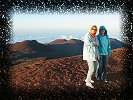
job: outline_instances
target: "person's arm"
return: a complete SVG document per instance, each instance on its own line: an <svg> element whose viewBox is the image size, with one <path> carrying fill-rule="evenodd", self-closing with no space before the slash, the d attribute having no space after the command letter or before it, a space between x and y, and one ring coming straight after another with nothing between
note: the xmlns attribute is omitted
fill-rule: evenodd
<svg viewBox="0 0 133 100"><path fill-rule="evenodd" d="M96 37L96 41L95 45L98 46L99 46L99 42L97 36Z"/></svg>
<svg viewBox="0 0 133 100"><path fill-rule="evenodd" d="M100 41L98 34L96 38L98 43L97 49L98 47L98 51L99 51Z"/></svg>
<svg viewBox="0 0 133 100"><path fill-rule="evenodd" d="M97 57L98 59L96 60L100 60L100 56L98 46L99 48L99 43L97 35L96 38L97 46L96 51L97 49L96 54L97 52Z"/></svg>
<svg viewBox="0 0 133 100"><path fill-rule="evenodd" d="M85 45L91 46L95 46L96 44L97 43L93 42L90 36L86 34L84 40ZM89 34L89 33L88 32L88 34Z"/></svg>
<svg viewBox="0 0 133 100"><path fill-rule="evenodd" d="M111 53L111 48L109 36L107 36L108 38L108 42L109 40L108 45L108 54L110 57Z"/></svg>

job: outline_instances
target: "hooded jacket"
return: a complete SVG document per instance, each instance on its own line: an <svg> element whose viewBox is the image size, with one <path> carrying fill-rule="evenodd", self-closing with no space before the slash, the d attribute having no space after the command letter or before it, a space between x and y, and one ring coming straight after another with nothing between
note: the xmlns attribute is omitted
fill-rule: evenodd
<svg viewBox="0 0 133 100"><path fill-rule="evenodd" d="M102 25L99 29L99 34L97 35L98 43L99 41L98 51L100 55L110 55L111 52L110 41L109 37L107 33L107 29L103 26ZM103 28L105 31L104 36L102 36L100 32Z"/></svg>
<svg viewBox="0 0 133 100"><path fill-rule="evenodd" d="M84 38L83 54L83 60L92 61L97 61L97 56L98 52L96 44L97 45L98 45L98 41L95 35L95 38L91 33L90 31L90 33L86 33L85 37Z"/></svg>

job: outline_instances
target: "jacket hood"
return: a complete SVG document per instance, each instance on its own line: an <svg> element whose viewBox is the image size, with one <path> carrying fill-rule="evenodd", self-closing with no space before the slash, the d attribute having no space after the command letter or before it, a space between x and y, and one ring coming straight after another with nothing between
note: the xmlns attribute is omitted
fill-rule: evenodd
<svg viewBox="0 0 133 100"><path fill-rule="evenodd" d="M100 26L99 31L100 36L102 34L100 32L103 28L105 31L105 33L103 34L108 35L107 32L107 28L106 30L105 26Z"/></svg>

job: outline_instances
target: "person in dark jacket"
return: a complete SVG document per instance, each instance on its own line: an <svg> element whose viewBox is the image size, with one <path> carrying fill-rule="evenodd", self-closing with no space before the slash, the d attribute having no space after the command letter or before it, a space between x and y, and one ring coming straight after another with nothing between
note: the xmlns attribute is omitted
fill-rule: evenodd
<svg viewBox="0 0 133 100"><path fill-rule="evenodd" d="M107 78L106 80L107 75L105 74L107 74L107 70L108 58L110 56L111 52L110 41L109 37L107 33L107 28L106 30L105 26L100 26L99 30L99 34L97 35L98 43L99 41L98 50L100 56L99 65L99 67L97 67L96 72L96 79L99 80L100 80L100 77L102 81L107 82Z"/></svg>

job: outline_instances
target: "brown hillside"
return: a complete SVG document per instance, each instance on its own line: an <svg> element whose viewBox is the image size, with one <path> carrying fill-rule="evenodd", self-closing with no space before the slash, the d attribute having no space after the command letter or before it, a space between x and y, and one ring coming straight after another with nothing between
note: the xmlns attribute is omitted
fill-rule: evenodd
<svg viewBox="0 0 133 100"><path fill-rule="evenodd" d="M66 43L73 44L77 44L78 43L83 44L83 41L75 39L71 39L65 42Z"/></svg>
<svg viewBox="0 0 133 100"><path fill-rule="evenodd" d="M65 40L67 39L59 39L55 40L49 43L50 44L66 44L67 43L72 44L83 43L83 41L75 39Z"/></svg>
<svg viewBox="0 0 133 100"><path fill-rule="evenodd" d="M13 89L17 90L26 91L40 90L47 91L55 91L55 89L63 90L67 91L71 90L80 91L88 91L89 93L99 91L104 92L105 90L108 91L112 92L115 91L119 92L123 87L123 85L125 81L125 77L123 73L124 71L125 66L124 65L124 60L123 60L126 55L125 54L126 50L125 48L121 48L119 49L115 49L112 53L109 59L109 63L107 69L107 77L108 83L104 83L100 81L96 81L94 77L93 76L93 80L96 82L94 84L95 88L93 89L91 89L85 86L85 82L84 81L86 77L88 69L87 62L82 60L82 55L78 56L68 57L61 58L48 60L40 58L30 60L26 61L25 62L14 66L10 68L9 72L10 76L10 81L13 88Z"/></svg>
<svg viewBox="0 0 133 100"><path fill-rule="evenodd" d="M49 43L50 44L63 44L68 40L64 39L58 39L56 40L55 40Z"/></svg>

